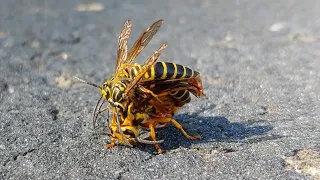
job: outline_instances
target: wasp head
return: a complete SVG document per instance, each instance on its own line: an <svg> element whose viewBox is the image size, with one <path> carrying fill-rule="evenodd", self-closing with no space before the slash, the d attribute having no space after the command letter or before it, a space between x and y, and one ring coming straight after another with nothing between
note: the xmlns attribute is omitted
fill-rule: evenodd
<svg viewBox="0 0 320 180"><path fill-rule="evenodd" d="M127 99L124 92L126 87L126 86L124 83L120 82L115 84L110 81L106 81L103 85L103 88L100 88L101 96L102 97L110 104L110 106L117 109L117 111L121 112L125 112L126 110L126 99Z"/></svg>

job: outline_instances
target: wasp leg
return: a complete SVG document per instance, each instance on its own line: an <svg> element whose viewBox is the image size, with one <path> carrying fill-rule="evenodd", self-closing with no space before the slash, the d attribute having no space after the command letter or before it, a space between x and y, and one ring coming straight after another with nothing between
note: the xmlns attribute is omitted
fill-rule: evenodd
<svg viewBox="0 0 320 180"><path fill-rule="evenodd" d="M163 103L158 97L158 95L154 94L153 91L150 90L142 86L139 86L139 90L141 90L143 92L151 95L155 98L157 98L155 99L161 103Z"/></svg>
<svg viewBox="0 0 320 180"><path fill-rule="evenodd" d="M150 134L152 140L155 141L156 141L155 126L153 123L151 124L149 124ZM153 144L158 153L158 154L162 154L162 150L158 144L156 143L154 144Z"/></svg>
<svg viewBox="0 0 320 180"><path fill-rule="evenodd" d="M199 90L197 88L193 87L176 87L178 88L173 88L166 91L160 92L162 93L157 94L158 97L165 96L171 93L172 92L176 91L183 90L193 91L197 93L197 95L197 96L201 96L199 95L198 94L200 94Z"/></svg>
<svg viewBox="0 0 320 180"><path fill-rule="evenodd" d="M187 139L196 140L196 139L200 139L201 137L199 135L193 136L188 135L184 129L183 129L182 125L175 120L171 118L171 122L175 125L176 128L180 130Z"/></svg>
<svg viewBox="0 0 320 180"><path fill-rule="evenodd" d="M176 128L179 129L186 138L192 140L200 139L201 137L198 135L194 136L188 135L188 134L183 128L181 124L172 118L163 117L161 118L155 118L155 119L157 122L166 123L170 122L173 123Z"/></svg>
<svg viewBox="0 0 320 180"><path fill-rule="evenodd" d="M111 148L114 146L116 141L122 143L120 144L126 145L130 147L133 147L128 140L128 139L124 134L122 129L121 126L119 118L123 118L122 117L118 117L115 113L113 113L111 125L110 123L109 128L112 132L111 139L111 143L106 145L105 146L106 149Z"/></svg>
<svg viewBox="0 0 320 180"><path fill-rule="evenodd" d="M111 143L109 144L107 144L103 147L106 149L110 149L114 147L115 145L115 139L113 138L111 138Z"/></svg>

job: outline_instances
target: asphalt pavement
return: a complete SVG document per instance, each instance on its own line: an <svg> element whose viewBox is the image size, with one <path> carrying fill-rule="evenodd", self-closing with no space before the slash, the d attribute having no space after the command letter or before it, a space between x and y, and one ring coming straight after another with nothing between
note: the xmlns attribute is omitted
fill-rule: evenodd
<svg viewBox="0 0 320 180"><path fill-rule="evenodd" d="M299 1L295 0L269 1L265 0L168 1L102 1L58 0L52 1L24 0L0 0L0 179L320 179L320 33L320 2L316 0ZM141 144L134 148L120 146L107 150L103 148L108 139L103 130L102 120L98 129L92 128L91 115L95 104L99 98L99 91L92 87L74 82L73 76L77 76L88 81L100 84L114 73L117 48L117 39L124 22L128 19L133 21L133 30L129 45L153 22L159 19L164 19L164 24L147 47L137 59L137 63L143 63L163 42L168 41L168 48L162 53L160 61L175 62L201 72L206 98L192 98L192 102L184 106L175 117L190 134L199 134L203 138L193 141L187 140L173 125L157 130L157 137L165 141L160 145L165 153L156 156L154 146Z"/></svg>

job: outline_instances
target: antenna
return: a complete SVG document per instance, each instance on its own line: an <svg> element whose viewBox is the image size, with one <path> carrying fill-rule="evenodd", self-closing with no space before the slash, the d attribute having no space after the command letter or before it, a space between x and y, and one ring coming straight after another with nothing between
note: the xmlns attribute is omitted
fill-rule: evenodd
<svg viewBox="0 0 320 180"><path fill-rule="evenodd" d="M74 78L78 81L82 83L83 83L96 87L100 89L101 89L103 88L98 85L94 83L88 82L75 76L72 77Z"/></svg>

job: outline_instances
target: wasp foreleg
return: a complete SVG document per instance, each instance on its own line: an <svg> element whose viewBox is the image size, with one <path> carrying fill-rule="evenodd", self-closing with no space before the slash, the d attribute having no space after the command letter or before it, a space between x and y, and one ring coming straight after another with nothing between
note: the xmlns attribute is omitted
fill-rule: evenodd
<svg viewBox="0 0 320 180"><path fill-rule="evenodd" d="M150 125L149 123L150 135L151 139L154 141L156 141L155 126L152 122ZM156 143L154 144L153 144L155 148L159 154L162 154L162 150L158 144Z"/></svg>

